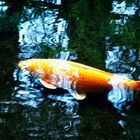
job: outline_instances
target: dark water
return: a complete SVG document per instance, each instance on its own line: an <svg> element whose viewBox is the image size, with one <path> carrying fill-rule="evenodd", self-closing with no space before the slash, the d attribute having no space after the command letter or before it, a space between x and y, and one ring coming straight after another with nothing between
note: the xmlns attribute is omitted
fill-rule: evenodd
<svg viewBox="0 0 140 140"><path fill-rule="evenodd" d="M97 0L93 1L87 0L79 0L75 1L67 0L29 1L10 1L0 1L0 140L5 140L10 139L14 140L19 139L47 140L54 139L75 139L94 140L131 139L140 140L140 97L139 93L121 88L115 88L107 94L98 95L98 93L80 102L72 98L68 92L61 89L55 90L50 90L46 89L39 83L38 79L33 78L28 72L22 72L18 69L17 65L19 61L31 58L56 58L75 61L131 78L135 80L140 78L140 22L140 2L137 0L116 1L112 0L104 1Z"/></svg>

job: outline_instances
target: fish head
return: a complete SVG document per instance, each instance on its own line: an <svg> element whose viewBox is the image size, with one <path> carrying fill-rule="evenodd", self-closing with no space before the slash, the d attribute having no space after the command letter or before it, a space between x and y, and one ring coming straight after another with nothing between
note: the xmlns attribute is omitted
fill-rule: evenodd
<svg viewBox="0 0 140 140"><path fill-rule="evenodd" d="M42 84L43 85L48 88L51 89L56 89L58 85L57 82L58 80L56 76L52 74L52 71L51 70L53 69L50 64L48 60L40 59L30 59L28 60L27 60L19 62L19 64L18 65L21 70L26 71L26 70L30 72L34 77L37 77Z"/></svg>
<svg viewBox="0 0 140 140"><path fill-rule="evenodd" d="M30 72L32 74L39 78L43 77L44 73L43 74L44 70L43 72L43 65L42 67L41 63L37 62L39 61L35 59L31 59L27 60L19 62L18 66L22 71L26 70Z"/></svg>
<svg viewBox="0 0 140 140"><path fill-rule="evenodd" d="M27 60L19 62L18 67L19 65L19 68L23 70L27 70L31 71L35 70L35 66L32 60Z"/></svg>

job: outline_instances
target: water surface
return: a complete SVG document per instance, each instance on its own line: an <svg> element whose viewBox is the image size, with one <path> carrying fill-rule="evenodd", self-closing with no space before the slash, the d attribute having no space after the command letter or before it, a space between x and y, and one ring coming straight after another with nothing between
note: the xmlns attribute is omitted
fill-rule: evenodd
<svg viewBox="0 0 140 140"><path fill-rule="evenodd" d="M0 2L0 75L0 124L0 136L2 140L13 139L86 139L90 140L97 139L140 139L140 114L139 110L140 104L140 94L134 91L129 91L124 88L116 87L107 94L96 94L82 101L77 101L66 91L62 89L53 90L45 89L36 78L32 76L26 71L20 71L17 66L19 61L34 58L55 58L74 61L86 64L103 70L112 72L135 80L140 78L139 72L140 70L140 47L139 38L140 24L139 1L121 1L109 0L104 2L80 0L76 1L29 1L24 3L21 1L16 1L10 2L5 0Z"/></svg>

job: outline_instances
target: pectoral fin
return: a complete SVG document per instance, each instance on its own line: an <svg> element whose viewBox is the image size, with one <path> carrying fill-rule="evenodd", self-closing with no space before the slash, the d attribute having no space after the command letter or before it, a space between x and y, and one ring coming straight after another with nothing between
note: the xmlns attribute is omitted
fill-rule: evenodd
<svg viewBox="0 0 140 140"><path fill-rule="evenodd" d="M55 89L58 88L54 85L49 83L48 82L41 79L39 79L42 84L43 85L47 88L51 89Z"/></svg>
<svg viewBox="0 0 140 140"><path fill-rule="evenodd" d="M78 100L82 100L86 98L86 94L82 93L82 95L80 92L80 94L75 91L76 90L71 90L70 93L74 98Z"/></svg>

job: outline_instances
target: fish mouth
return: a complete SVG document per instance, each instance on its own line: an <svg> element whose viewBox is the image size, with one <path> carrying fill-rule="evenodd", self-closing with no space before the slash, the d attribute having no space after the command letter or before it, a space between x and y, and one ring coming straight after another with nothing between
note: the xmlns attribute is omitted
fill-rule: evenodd
<svg viewBox="0 0 140 140"><path fill-rule="evenodd" d="M18 65L19 69L23 72L23 71L27 71L27 69L28 71L27 66L24 66Z"/></svg>
<svg viewBox="0 0 140 140"><path fill-rule="evenodd" d="M18 67L22 69L22 68L27 67L27 64L26 66L25 61L21 61L20 63L19 61Z"/></svg>
<svg viewBox="0 0 140 140"><path fill-rule="evenodd" d="M29 64L28 65L27 61L22 61L18 63L18 66L21 70L22 71L28 70Z"/></svg>

